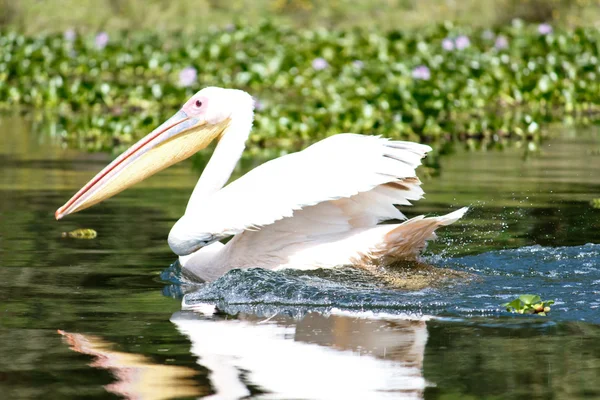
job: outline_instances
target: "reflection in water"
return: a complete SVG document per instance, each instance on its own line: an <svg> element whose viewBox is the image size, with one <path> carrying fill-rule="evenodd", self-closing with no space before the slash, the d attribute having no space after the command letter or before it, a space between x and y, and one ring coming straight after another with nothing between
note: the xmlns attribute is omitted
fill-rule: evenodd
<svg viewBox="0 0 600 400"><path fill-rule="evenodd" d="M189 299L213 303L229 314L258 313L264 319L278 312L278 317L260 325L247 316L235 322L216 317L210 320L184 313L173 316L177 325L168 321L182 302L159 294L164 285L157 275L174 260L166 242L166 233L181 214L200 171L192 171L189 163L173 167L96 208L57 224L52 215L58 205L112 158L108 155L83 153L50 145L49 137L30 130L30 124L20 118L0 118L0 281L0 399L71 399L116 397L105 391L118 373L132 372L126 387L143 378L149 391L134 392L139 396L201 397L203 393L237 389L242 393L265 391L282 398L298 387L297 400L306 392L337 398L365 395L358 388L386 388L384 378L396 371L409 383L404 392L372 392L362 397L422 397L436 399L579 399L600 398L600 212L588 203L600 194L600 137L598 128L578 133L564 127L563 137L546 141L539 152L524 160L519 150L463 152L456 146L457 155L443 157L441 175L428 181L428 198L405 211L411 215L439 213L448 208L477 200L467 220L449 228L429 250L435 254L452 249L453 253L430 258L437 265L477 274L480 279L416 291L391 290L353 269L303 274L257 270L237 271L210 285L201 286ZM334 307L348 310L449 316L406 328L401 320L388 322L342 318L310 315L317 310L327 315ZM519 294L532 292L557 301L549 317L503 315L500 305ZM119 354L97 337L74 336L93 357L114 363L104 369L89 367L90 359L60 344L57 325L68 331L92 332L113 343ZM215 371L203 368L212 356L237 386L222 388L215 384ZM95 240L63 240L60 235L78 228L93 228L99 233ZM188 290L179 279L170 279L179 295ZM280 380L257 373L270 365ZM298 326L279 319L283 313L297 318ZM240 176L256 159L249 157L237 172ZM230 342L217 336L222 332L233 332ZM425 338L427 342L421 375L419 371ZM278 358L278 368L266 362ZM238 349L243 359L231 356ZM307 366L306 359L320 353ZM190 354L190 337L196 354ZM258 347L250 359L251 345ZM191 392L170 394L183 388Z"/></svg>
<svg viewBox="0 0 600 400"><path fill-rule="evenodd" d="M237 320L215 320L190 312L177 312L170 319L183 334L187 335L192 343L192 353L199 357L198 363L210 370L209 377L212 386L216 393L215 398L239 398L262 392L261 398L352 399L411 399L422 398L426 384L422 374L423 359L427 338L427 330L425 321L370 319L346 315L333 315L325 316L313 312L296 322L289 318L276 316L267 320L261 320L252 315L243 315Z"/></svg>
<svg viewBox="0 0 600 400"><path fill-rule="evenodd" d="M110 350L111 344L96 336L73 333L57 330L74 351L94 357L94 362L89 366L110 370L117 381L104 387L107 391L121 396L127 399L139 399L150 400L169 399L177 397L199 396L203 393L193 380L197 372L186 367L155 364L147 357L141 355Z"/></svg>

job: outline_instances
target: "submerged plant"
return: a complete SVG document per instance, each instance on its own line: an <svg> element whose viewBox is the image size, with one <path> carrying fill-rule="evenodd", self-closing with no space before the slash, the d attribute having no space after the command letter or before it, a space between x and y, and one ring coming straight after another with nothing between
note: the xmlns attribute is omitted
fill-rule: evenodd
<svg viewBox="0 0 600 400"><path fill-rule="evenodd" d="M550 305L554 304L553 300L542 301L540 296L536 295L524 294L526 295L521 295L517 298L507 303L501 305L506 308L506 311L514 313L525 314L535 314L545 316L551 311Z"/></svg>

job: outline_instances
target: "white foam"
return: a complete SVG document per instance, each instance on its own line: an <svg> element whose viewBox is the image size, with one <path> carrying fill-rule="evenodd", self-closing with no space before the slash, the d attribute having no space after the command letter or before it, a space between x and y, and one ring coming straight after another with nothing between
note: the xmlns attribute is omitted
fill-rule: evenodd
<svg viewBox="0 0 600 400"><path fill-rule="evenodd" d="M344 310L336 308L331 308L330 315L345 316L364 319L389 320L401 320L424 321L428 321L434 318L433 316L420 314L416 313L401 313L397 314L387 313L382 313L370 311L354 311Z"/></svg>
<svg viewBox="0 0 600 400"><path fill-rule="evenodd" d="M197 312L206 316L213 316L217 312L217 308L215 304L205 303L199 303L189 304L185 302L185 296L182 302L182 310L189 311Z"/></svg>

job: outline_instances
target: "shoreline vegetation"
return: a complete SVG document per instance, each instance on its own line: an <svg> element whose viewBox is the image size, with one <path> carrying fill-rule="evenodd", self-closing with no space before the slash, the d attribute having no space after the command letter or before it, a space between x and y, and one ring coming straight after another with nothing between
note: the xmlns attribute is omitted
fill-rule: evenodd
<svg viewBox="0 0 600 400"><path fill-rule="evenodd" d="M600 26L600 0L369 0L195 0L191 3L186 1L156 0L0 0L0 29L16 31L30 35L42 33L58 33L71 29L86 33L111 32L126 30L179 31L194 33L241 21L251 23L267 19L277 26L288 26L298 29L325 28L331 30L338 30L358 28L383 31L398 30L416 30L450 21L458 25L480 28L495 28L507 25L516 18L532 23L546 23L565 28Z"/></svg>
<svg viewBox="0 0 600 400"><path fill-rule="evenodd" d="M517 19L492 27L444 22L425 25L416 29L377 29L373 27L297 28L267 20L257 24L230 24L198 30L93 30L71 27L55 33L20 34L5 27L18 27L18 23L4 23L0 41L0 110L19 109L39 114L45 130L70 146L96 151L121 151L163 121L197 90L207 86L236 87L250 92L256 99L256 122L248 143L250 154L273 156L300 149L310 143L336 133L353 132L431 143L437 152L458 139L470 147L504 147L513 137L533 150L552 124L587 125L597 122L600 115L600 30L592 26L569 27L567 23L527 22Z"/></svg>

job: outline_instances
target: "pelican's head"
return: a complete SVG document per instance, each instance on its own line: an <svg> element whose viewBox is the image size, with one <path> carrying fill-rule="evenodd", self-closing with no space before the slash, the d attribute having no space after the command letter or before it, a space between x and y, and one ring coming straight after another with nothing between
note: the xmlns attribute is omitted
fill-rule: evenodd
<svg viewBox="0 0 600 400"><path fill-rule="evenodd" d="M60 219L66 215L82 210L113 196L129 187L166 168L189 157L223 135L232 120L234 114L239 110L248 110L251 117L253 104L251 96L240 90L207 87L198 92L188 100L178 112L157 128L132 146L101 171L81 189L64 205L55 212L56 219Z"/></svg>

